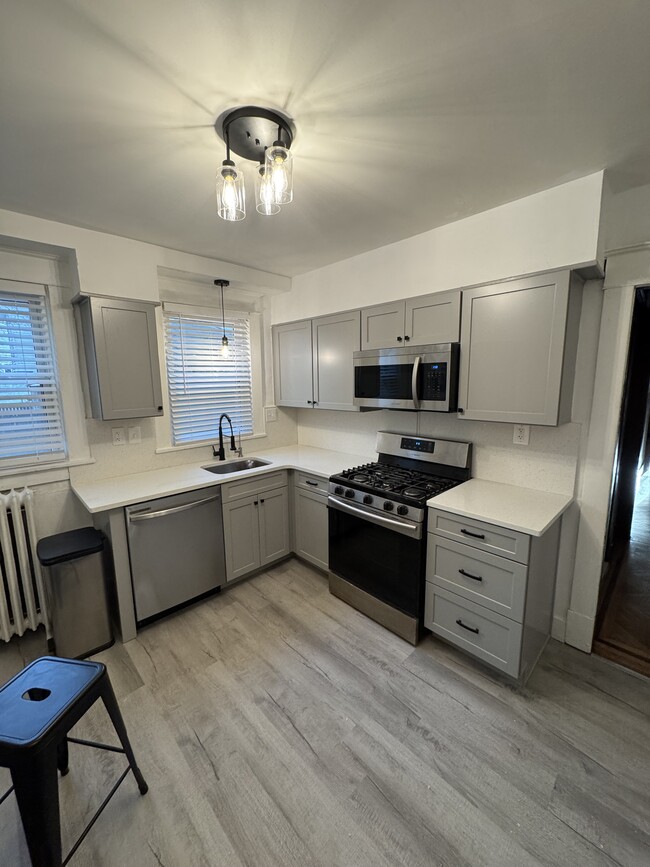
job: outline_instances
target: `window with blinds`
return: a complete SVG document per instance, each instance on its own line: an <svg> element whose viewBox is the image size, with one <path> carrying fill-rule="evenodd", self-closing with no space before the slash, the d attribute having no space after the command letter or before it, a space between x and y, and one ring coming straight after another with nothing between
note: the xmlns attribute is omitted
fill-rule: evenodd
<svg viewBox="0 0 650 867"><path fill-rule="evenodd" d="M57 370L46 293L27 294L4 291L0 284L0 465L27 465L37 463L48 463L66 458L66 447Z"/></svg>
<svg viewBox="0 0 650 867"><path fill-rule="evenodd" d="M203 441L215 441L218 437L219 416L223 413L230 415L235 433L253 434L253 397L252 393L250 324L245 314L225 314L225 332L229 342L229 356L224 358L221 352L223 331L222 318L174 312L164 310L166 360L173 445L179 445Z"/></svg>

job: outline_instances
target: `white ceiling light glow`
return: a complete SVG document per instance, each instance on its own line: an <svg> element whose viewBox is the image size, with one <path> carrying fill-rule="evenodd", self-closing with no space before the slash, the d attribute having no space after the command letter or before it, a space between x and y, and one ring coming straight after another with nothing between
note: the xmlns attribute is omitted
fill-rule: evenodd
<svg viewBox="0 0 650 867"><path fill-rule="evenodd" d="M226 144L226 156L217 175L217 213L223 220L238 221L245 219L246 211L244 174L241 167L231 159L231 151L244 159L258 162L255 178L256 212L269 217L280 212L282 206L290 203L293 199L293 155L290 149L295 136L295 125L289 117L280 112L256 106L245 106L228 112L217 120L214 127Z"/></svg>

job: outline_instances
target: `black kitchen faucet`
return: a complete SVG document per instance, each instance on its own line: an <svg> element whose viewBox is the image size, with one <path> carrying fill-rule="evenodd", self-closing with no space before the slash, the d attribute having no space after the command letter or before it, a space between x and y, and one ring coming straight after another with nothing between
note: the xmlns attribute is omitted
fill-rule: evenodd
<svg viewBox="0 0 650 867"><path fill-rule="evenodd" d="M218 450L212 445L213 455L221 461L225 461L225 451L223 439L222 423L224 418L227 420L230 426L230 441L231 439L230 451L237 452L233 430L232 422L230 418L226 413L222 413L219 420L219 426L218 430L219 436L219 445Z"/></svg>

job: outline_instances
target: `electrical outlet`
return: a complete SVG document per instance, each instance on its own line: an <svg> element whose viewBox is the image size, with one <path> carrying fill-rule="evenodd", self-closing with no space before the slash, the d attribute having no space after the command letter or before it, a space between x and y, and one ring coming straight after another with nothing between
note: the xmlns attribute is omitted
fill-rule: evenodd
<svg viewBox="0 0 650 867"><path fill-rule="evenodd" d="M266 406L265 409L265 418L267 422L272 422L277 421L277 410L276 406Z"/></svg>
<svg viewBox="0 0 650 867"><path fill-rule="evenodd" d="M528 445L529 443L530 426L522 424L514 424L513 441L514 444L524 445Z"/></svg>
<svg viewBox="0 0 650 867"><path fill-rule="evenodd" d="M126 444L126 440L125 429L123 426L118 428L111 428L112 436L112 442L113 446L121 446Z"/></svg>
<svg viewBox="0 0 650 867"><path fill-rule="evenodd" d="M129 444L137 444L141 443L141 430L140 426L129 426L128 429L128 440Z"/></svg>

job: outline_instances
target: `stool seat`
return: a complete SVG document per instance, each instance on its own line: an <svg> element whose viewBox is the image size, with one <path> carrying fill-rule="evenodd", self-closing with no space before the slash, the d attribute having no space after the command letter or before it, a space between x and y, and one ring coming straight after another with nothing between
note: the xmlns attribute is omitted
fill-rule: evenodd
<svg viewBox="0 0 650 867"><path fill-rule="evenodd" d="M0 798L0 804L14 791L33 867L65 867L129 772L133 773L141 794L149 790L136 761L105 665L95 662L56 657L42 657L29 665L0 689L0 766L10 769L13 785ZM62 855L57 770L64 776L69 770L69 752L67 746L71 743L124 754L129 763L64 859ZM97 700L102 701L121 743L119 747L70 736L69 732Z"/></svg>
<svg viewBox="0 0 650 867"><path fill-rule="evenodd" d="M43 657L33 662L0 689L0 763L2 759L3 748L10 747L13 752L18 748L30 749L40 746L40 742L57 723L105 673L105 666L101 663L51 657Z"/></svg>

